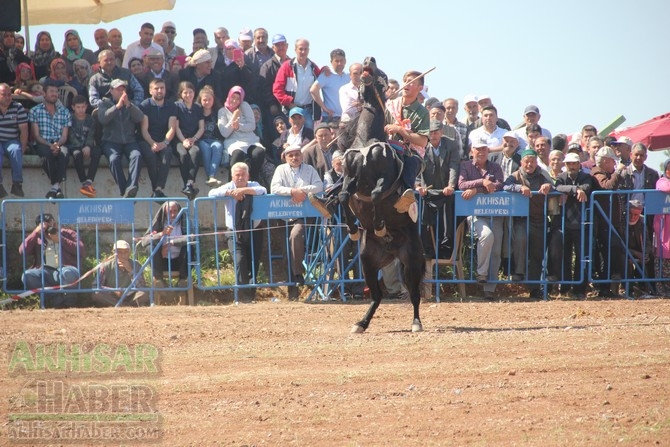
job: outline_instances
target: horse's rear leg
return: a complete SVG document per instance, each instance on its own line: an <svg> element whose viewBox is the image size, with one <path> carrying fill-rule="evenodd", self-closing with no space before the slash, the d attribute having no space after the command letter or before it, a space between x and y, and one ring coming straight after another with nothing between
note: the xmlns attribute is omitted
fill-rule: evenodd
<svg viewBox="0 0 670 447"><path fill-rule="evenodd" d="M367 329L381 301L382 295L381 287L378 279L379 265L371 259L366 259L362 254L361 261L366 284L370 291L372 301L362 320L354 324L351 330L352 333L362 333Z"/></svg>

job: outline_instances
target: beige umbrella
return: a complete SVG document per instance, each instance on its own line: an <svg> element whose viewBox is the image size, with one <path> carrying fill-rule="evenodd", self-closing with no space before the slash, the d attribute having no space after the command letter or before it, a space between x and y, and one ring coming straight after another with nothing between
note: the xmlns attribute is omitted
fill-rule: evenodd
<svg viewBox="0 0 670 447"><path fill-rule="evenodd" d="M26 48L29 48L29 40L28 31L29 25L62 24L96 24L102 22L110 22L128 16L149 11L173 9L175 4L176 0L22 0L22 14L24 27L26 31Z"/></svg>

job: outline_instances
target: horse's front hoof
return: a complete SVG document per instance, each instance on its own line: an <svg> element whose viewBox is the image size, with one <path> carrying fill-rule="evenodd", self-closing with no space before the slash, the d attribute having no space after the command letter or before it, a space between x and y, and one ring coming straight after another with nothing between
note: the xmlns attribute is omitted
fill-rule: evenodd
<svg viewBox="0 0 670 447"><path fill-rule="evenodd" d="M412 332L423 332L423 328L421 322L419 321L415 321L412 325Z"/></svg>
<svg viewBox="0 0 670 447"><path fill-rule="evenodd" d="M365 328L356 324L355 323L352 327L350 332L353 334L354 333L363 333L365 332Z"/></svg>
<svg viewBox="0 0 670 447"><path fill-rule="evenodd" d="M376 236L382 238L386 236L387 232L387 230L385 226L378 230L376 228L375 231L374 230Z"/></svg>
<svg viewBox="0 0 670 447"><path fill-rule="evenodd" d="M358 241L360 238L360 231L356 230L356 232L354 233L349 233L349 236L352 241Z"/></svg>

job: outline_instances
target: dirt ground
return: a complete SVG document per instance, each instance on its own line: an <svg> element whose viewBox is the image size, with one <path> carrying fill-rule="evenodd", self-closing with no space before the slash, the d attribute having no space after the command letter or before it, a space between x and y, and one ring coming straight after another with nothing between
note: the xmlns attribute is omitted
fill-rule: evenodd
<svg viewBox="0 0 670 447"><path fill-rule="evenodd" d="M71 383L140 381L154 388L158 398L153 410L161 417L159 446L457 446L557 446L670 445L670 299L643 300L516 302L424 302L421 309L424 333L410 333L411 305L405 301L383 302L366 334L349 334L349 329L364 313L368 303L297 303L280 300L235 305L44 311L14 310L1 312L0 355L4 366L0 379L0 445L11 445L9 415L25 410L16 397L34 378L29 374L10 374L17 344L135 345L148 343L159 349L159 373L123 376L42 373L40 379L63 379ZM92 440L54 445L98 445ZM118 441L112 445L142 445L146 443Z"/></svg>

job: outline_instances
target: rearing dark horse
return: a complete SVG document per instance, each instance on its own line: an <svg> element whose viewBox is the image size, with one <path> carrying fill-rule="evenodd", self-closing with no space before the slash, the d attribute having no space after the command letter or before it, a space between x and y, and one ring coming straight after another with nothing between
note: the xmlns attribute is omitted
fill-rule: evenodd
<svg viewBox="0 0 670 447"><path fill-rule="evenodd" d="M378 278L378 271L398 257L404 268L404 282L409 292L414 312L412 327L413 332L423 331L419 315L420 286L425 270L425 264L418 226L407 213L398 213L394 206L399 196L399 187L401 183L402 161L392 146L387 143L384 131L385 75L377 69L373 59L367 58L364 64L362 98L364 103L360 116L344 132L339 147L350 148L345 152L344 165L344 181L338 197L345 213L345 219L351 239L356 241L360 237L356 223L357 217L365 232L361 245L361 260L366 283L370 290L372 302L362 320L353 325L352 332L365 332L382 298L382 292Z"/></svg>

